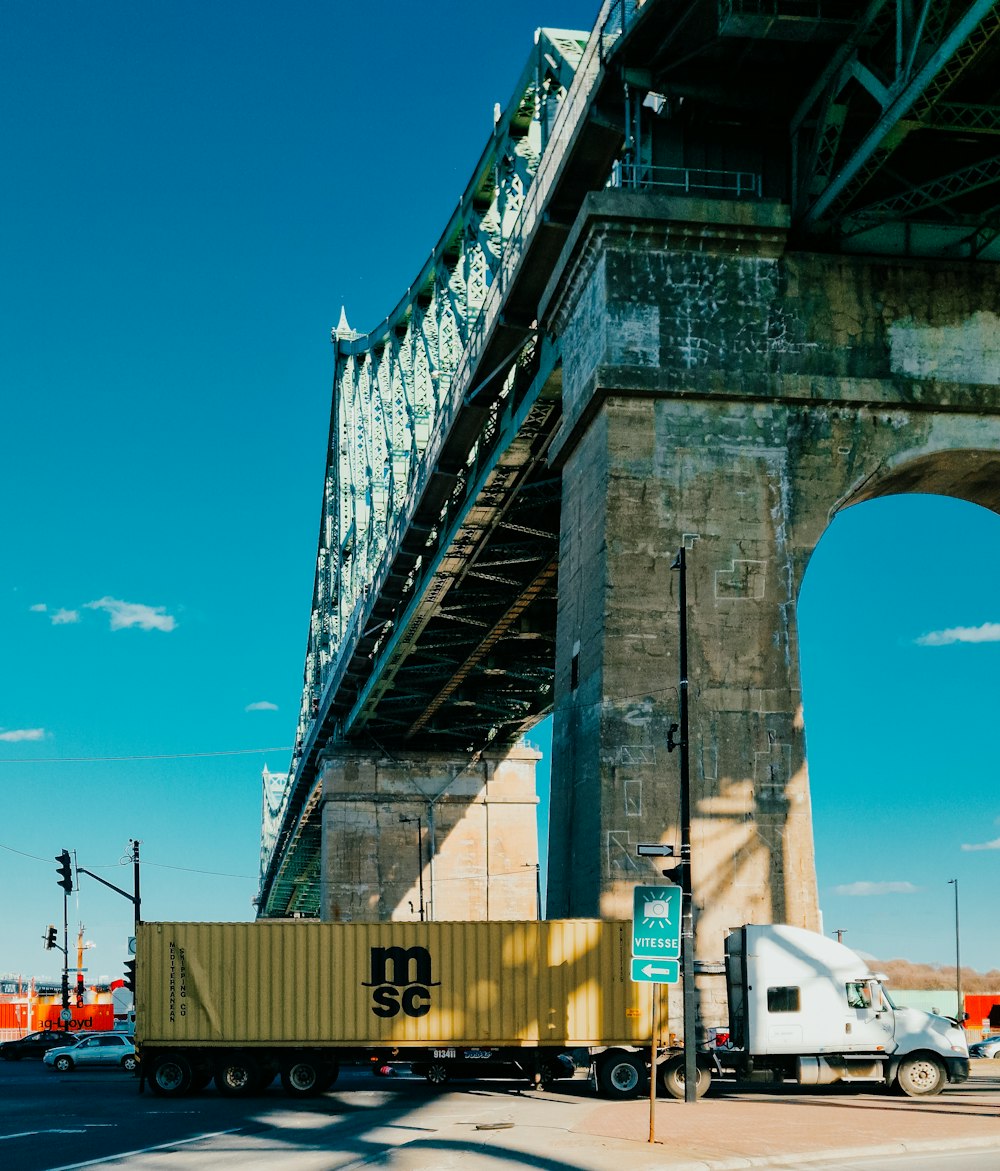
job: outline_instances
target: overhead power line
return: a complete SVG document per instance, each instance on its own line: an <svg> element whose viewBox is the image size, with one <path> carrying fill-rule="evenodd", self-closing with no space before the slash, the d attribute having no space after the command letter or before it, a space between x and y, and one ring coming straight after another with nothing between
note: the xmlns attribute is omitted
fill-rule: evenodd
<svg viewBox="0 0 1000 1171"><path fill-rule="evenodd" d="M232 878L256 881L259 876L184 867L152 862L142 859L142 866L211 876ZM49 857L41 857L25 851L17 849L4 843L0 843L0 850L48 864L51 861ZM95 865L95 869L106 870L117 870L117 865L107 864L103 865Z"/></svg>
<svg viewBox="0 0 1000 1171"><path fill-rule="evenodd" d="M126 762L183 759L204 758L237 755L247 755L293 751L291 746L181 753L110 756L66 757L0 758L0 764L49 764Z"/></svg>

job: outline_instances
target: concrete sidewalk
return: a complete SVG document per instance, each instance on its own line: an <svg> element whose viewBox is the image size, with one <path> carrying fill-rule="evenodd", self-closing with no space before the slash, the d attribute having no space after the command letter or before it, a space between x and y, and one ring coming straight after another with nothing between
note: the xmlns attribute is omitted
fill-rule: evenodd
<svg viewBox="0 0 1000 1171"><path fill-rule="evenodd" d="M416 1135L381 1136L390 1146L383 1154L357 1165L404 1171L481 1171L520 1167L546 1171L722 1171L750 1167L807 1167L810 1162L839 1157L995 1148L1000 1167L1000 1070L975 1071L972 1080L927 1100L845 1091L739 1093L727 1088L694 1104L664 1100L656 1102L654 1143L649 1143L650 1119L648 1099L612 1103L571 1091L506 1095L477 1090L445 1095Z"/></svg>

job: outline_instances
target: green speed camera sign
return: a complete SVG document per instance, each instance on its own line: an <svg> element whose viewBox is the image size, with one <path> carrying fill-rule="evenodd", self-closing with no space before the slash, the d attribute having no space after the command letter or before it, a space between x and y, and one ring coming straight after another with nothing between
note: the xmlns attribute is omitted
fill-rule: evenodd
<svg viewBox="0 0 1000 1171"><path fill-rule="evenodd" d="M634 890L632 936L632 955L637 959L667 960L680 958L681 916L681 888L677 886L665 886L659 887L637 886Z"/></svg>

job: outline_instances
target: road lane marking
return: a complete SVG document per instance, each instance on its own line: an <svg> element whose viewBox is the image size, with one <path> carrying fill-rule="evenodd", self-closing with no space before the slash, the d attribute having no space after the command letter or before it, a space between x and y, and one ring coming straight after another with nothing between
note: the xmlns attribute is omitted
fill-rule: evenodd
<svg viewBox="0 0 1000 1171"><path fill-rule="evenodd" d="M181 1139L152 1146L104 1155L90 1160L64 1165L50 1169L50 1171L75 1171L80 1168L111 1164L117 1161L148 1153L175 1148L206 1140L242 1132L243 1126L216 1132L208 1132L185 1139Z"/></svg>

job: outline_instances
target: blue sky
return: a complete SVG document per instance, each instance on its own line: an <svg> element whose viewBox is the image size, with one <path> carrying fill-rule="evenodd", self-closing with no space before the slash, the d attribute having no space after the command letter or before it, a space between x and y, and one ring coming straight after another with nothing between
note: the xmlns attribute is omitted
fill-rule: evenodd
<svg viewBox="0 0 1000 1171"><path fill-rule="evenodd" d="M63 847L117 886L131 887L131 869L118 865L130 837L141 839L145 918L248 919L257 885L261 767L285 768L297 716L317 536L332 369L329 334L344 304L352 326L369 329L391 309L436 242L491 131L494 102L507 102L539 26L589 28L598 7L594 0L516 0L495 11L455 1L424 4L70 2L7 0L0 21L0 369L3 381L0 768L4 814L0 831L0 970L56 977L61 956L41 950L42 930L63 915L53 858ZM948 963L953 960L952 876L961 879L964 960L981 968L1000 967L994 894L1000 878L1000 799L994 726L1000 661L1000 519L957 501L903 499L861 506L837 518L810 567L800 613L821 896L827 927L863 951ZM88 879L70 907L71 932L84 923L91 976L119 976L132 916L127 901ZM961 627L981 633L923 646L922 635Z"/></svg>

